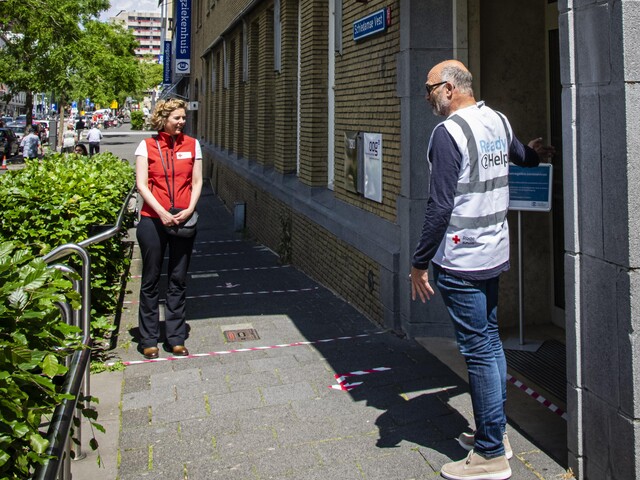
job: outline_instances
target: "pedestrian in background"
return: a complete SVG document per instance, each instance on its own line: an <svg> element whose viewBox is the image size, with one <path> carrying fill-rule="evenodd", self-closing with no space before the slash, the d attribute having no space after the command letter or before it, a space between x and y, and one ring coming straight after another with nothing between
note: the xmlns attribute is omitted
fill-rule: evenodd
<svg viewBox="0 0 640 480"><path fill-rule="evenodd" d="M83 144L79 143L75 146L74 151L74 153L83 156L88 156L88 152L86 146Z"/></svg>
<svg viewBox="0 0 640 480"><path fill-rule="evenodd" d="M82 133L86 127L85 120L84 122L84 117L79 117L75 125L75 128L78 139L78 141L82 141Z"/></svg>
<svg viewBox="0 0 640 480"><path fill-rule="evenodd" d="M76 133L74 130L73 125L69 124L68 123L67 128L63 134L63 138L62 151L64 153L72 153L78 140Z"/></svg>
<svg viewBox="0 0 640 480"><path fill-rule="evenodd" d="M186 103L178 99L168 99L157 103L151 118L151 125L159 133L142 141L135 152L137 189L144 201L137 230L137 239L141 250L143 266L140 292L139 313L140 348L145 358L153 359L159 356L157 345L160 340L159 313L159 282L165 251L169 246L168 277L165 308L166 343L174 355L185 356L189 354L185 344L187 334L186 313L186 279L195 237L173 236L168 229L186 223L194 213L202 188L202 155L199 141L183 133L186 119Z"/></svg>
<svg viewBox="0 0 640 480"><path fill-rule="evenodd" d="M523 166L537 166L540 160L553 155L553 148L544 146L540 138L532 140L527 147L516 138L506 117L474 99L471 74L460 61L448 60L433 67L427 76L426 97L435 114L448 118L433 129L427 153L431 170L429 195L421 237L413 257L410 276L413 301L418 295L423 303L435 294L428 277L428 264L432 263L435 283L442 296L454 326L458 348L466 360L476 430L474 434L462 434L459 439L460 445L471 450L465 460L444 464L440 474L447 479L507 479L512 475L508 460L513 455L506 434L506 361L498 330L497 316L499 275L509 269L509 234L507 220L509 201L508 175L510 162Z"/></svg>
<svg viewBox="0 0 640 480"><path fill-rule="evenodd" d="M20 146L22 150L22 154L25 159L32 159L37 158L43 153L40 138L34 133L34 129L32 126L28 126L25 131L25 135L21 141Z"/></svg>
<svg viewBox="0 0 640 480"><path fill-rule="evenodd" d="M97 123L93 123L90 129L87 134L87 140L89 144L89 157L100 152L100 142L103 137L103 135L99 128L98 129Z"/></svg>

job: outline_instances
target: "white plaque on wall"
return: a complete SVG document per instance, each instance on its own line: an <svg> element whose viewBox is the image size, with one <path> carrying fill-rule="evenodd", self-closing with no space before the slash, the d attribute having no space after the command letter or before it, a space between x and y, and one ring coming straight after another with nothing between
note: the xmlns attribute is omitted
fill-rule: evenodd
<svg viewBox="0 0 640 480"><path fill-rule="evenodd" d="M365 176L364 181L365 185L364 190L364 196L377 202L382 202L382 134L376 133L363 133L364 166L364 172Z"/></svg>

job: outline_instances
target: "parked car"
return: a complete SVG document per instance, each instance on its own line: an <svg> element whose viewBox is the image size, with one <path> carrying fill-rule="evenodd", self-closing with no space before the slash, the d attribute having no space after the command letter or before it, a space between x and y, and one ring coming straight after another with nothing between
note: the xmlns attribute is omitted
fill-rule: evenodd
<svg viewBox="0 0 640 480"><path fill-rule="evenodd" d="M4 158L8 159L17 155L18 154L19 144L20 142L15 134L12 129L6 128L0 128L0 147L2 150L2 154Z"/></svg>
<svg viewBox="0 0 640 480"><path fill-rule="evenodd" d="M17 139L18 143L21 141L24 136L26 127L22 127L18 125L17 125L12 124L6 127L5 127L13 132Z"/></svg>
<svg viewBox="0 0 640 480"><path fill-rule="evenodd" d="M5 126L14 121L13 117L9 116L2 116L0 119L2 122L4 126Z"/></svg>

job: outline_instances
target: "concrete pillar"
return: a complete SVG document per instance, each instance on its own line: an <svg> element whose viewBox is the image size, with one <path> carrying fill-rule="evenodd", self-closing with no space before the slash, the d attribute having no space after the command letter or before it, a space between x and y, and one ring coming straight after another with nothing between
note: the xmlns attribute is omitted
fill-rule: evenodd
<svg viewBox="0 0 640 480"><path fill-rule="evenodd" d="M567 324L568 405L570 416L568 427L569 465L579 479L627 479L640 477L640 465L637 453L640 446L640 385L635 381L640 365L640 340L638 332L640 284L637 277L640 261L640 136L640 35L637 28L640 20L640 3L632 1L559 1L563 95L563 129L569 137L564 143Z"/></svg>
<svg viewBox="0 0 640 480"><path fill-rule="evenodd" d="M398 222L401 226L400 243L400 262L398 288L400 303L400 325L409 336L452 336L452 327L441 299L438 295L425 305L418 301L410 302L410 284L408 278L411 266L410 261L421 232L428 193L428 178L427 149L430 133L441 119L433 115L425 99L425 84L427 72L434 64L454 56L455 28L453 2L446 0L401 0L399 12L402 27L397 66L398 72L398 94L401 99L401 149L402 153L401 168L401 193L398 199Z"/></svg>

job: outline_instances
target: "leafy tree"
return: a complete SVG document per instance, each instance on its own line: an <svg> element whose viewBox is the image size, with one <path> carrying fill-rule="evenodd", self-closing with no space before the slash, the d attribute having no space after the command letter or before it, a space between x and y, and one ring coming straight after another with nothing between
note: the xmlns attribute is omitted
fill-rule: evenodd
<svg viewBox="0 0 640 480"><path fill-rule="evenodd" d="M0 82L6 84L11 92L27 91L27 121L31 122L33 103L32 92L44 91L54 93L61 113L71 99L92 98L95 102L107 105L114 99L122 100L127 96L144 90L148 83L156 75L148 75L147 67L140 64L135 55L136 41L132 34L119 24L98 22L97 18L100 12L108 8L110 0L0 0L0 38L5 44L0 49Z"/></svg>
<svg viewBox="0 0 640 480"><path fill-rule="evenodd" d="M68 69L74 57L80 54L76 47L77 43L83 35L82 25L95 17L109 6L109 0L5 0L0 3L0 38L5 44L0 50L0 64L4 65L0 72L0 81L8 86L11 92L27 91L27 121L30 122L33 103L32 91L56 91L64 99L68 84Z"/></svg>
<svg viewBox="0 0 640 480"><path fill-rule="evenodd" d="M139 63L135 54L135 49L138 45L133 35L119 24L107 23L91 20L84 25L85 29L76 46L77 50L83 53L74 58L71 67L69 98L83 98L90 97L94 102L107 105L114 99L123 99L127 93L137 91L142 84L142 74Z"/></svg>
<svg viewBox="0 0 640 480"><path fill-rule="evenodd" d="M141 63L140 61L140 69L142 81L141 84L141 88L145 91L151 90L161 84L163 77L163 65L158 63L157 62L157 58L151 55L147 55ZM138 94L143 92L134 92Z"/></svg>

